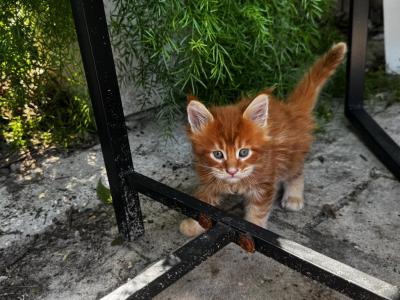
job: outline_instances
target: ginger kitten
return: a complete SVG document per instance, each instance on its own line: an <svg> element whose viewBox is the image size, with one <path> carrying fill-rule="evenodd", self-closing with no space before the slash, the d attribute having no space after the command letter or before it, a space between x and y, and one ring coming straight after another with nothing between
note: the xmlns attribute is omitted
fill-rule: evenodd
<svg viewBox="0 0 400 300"><path fill-rule="evenodd" d="M189 126L189 134L195 159L195 166L200 182L194 197L215 206L224 195L235 193L242 194L246 200L245 220L265 228L279 184L283 183L284 191L281 204L284 208L294 211L300 210L304 206L303 191L304 186L303 167L304 161L313 140L314 121L312 111L320 91L324 84L344 58L347 48L345 43L337 43L326 54L319 58L301 80L285 102L279 101L268 91L261 93L251 101L243 100L236 104L211 108L209 110L193 96L189 96L190 101L187 107ZM205 231L194 219L184 219L180 226L180 231L187 236L195 236Z"/></svg>

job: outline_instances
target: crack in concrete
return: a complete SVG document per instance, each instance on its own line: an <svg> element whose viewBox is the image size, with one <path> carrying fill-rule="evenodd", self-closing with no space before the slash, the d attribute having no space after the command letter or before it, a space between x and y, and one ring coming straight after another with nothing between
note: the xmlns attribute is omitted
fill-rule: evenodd
<svg viewBox="0 0 400 300"><path fill-rule="evenodd" d="M368 188L370 184L374 179L371 178L356 185L351 192L350 192L338 200L336 203L329 205L332 210L332 213L335 215L339 210L353 202L357 201L358 195ZM303 227L304 230L309 230L317 226L331 217L324 209L321 209L321 212L316 215L314 219Z"/></svg>

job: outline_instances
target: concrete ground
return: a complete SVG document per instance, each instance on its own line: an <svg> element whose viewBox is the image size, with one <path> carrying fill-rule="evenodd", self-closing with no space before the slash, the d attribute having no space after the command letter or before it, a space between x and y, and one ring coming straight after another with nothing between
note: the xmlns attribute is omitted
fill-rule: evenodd
<svg viewBox="0 0 400 300"><path fill-rule="evenodd" d="M95 189L99 179L107 183L100 147L97 145L88 149L67 153L54 150L49 151L29 167L19 162L11 166L11 173L3 169L0 181L0 299L99 299L184 243L187 239L178 233L178 226L183 216L145 197L141 197L146 234L135 242L123 242L118 236L112 209L97 199ZM305 193L306 205L301 212L287 212L277 206L271 216L269 225L271 230L322 253L395 285L400 283L400 184L359 140L343 117L342 109L338 106L334 120L326 126L324 133L319 133L305 167L306 183ZM274 261L259 254L247 254L233 244L224 249L157 296L157 299L345 299L346 297L307 278ZM179 122L175 133L176 141L168 144L159 139L159 129L145 116L136 115L128 120L129 134L134 164L137 171L178 189L190 193L197 184L191 165L190 147L184 133L184 122ZM400 143L400 104L373 113L378 122ZM240 215L240 206L228 202L223 207Z"/></svg>

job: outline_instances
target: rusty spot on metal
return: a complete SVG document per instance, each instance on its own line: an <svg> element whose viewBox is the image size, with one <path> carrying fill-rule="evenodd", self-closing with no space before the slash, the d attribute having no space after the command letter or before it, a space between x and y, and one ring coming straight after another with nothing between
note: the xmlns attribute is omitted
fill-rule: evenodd
<svg viewBox="0 0 400 300"><path fill-rule="evenodd" d="M200 213L198 221L201 226L205 229L208 230L208 229L212 228L212 221L208 216L203 213Z"/></svg>
<svg viewBox="0 0 400 300"><path fill-rule="evenodd" d="M242 233L242 234L239 235L239 239L238 242L239 246L245 250L246 251L252 253L254 253L256 249L255 250L255 245L254 241L251 236Z"/></svg>

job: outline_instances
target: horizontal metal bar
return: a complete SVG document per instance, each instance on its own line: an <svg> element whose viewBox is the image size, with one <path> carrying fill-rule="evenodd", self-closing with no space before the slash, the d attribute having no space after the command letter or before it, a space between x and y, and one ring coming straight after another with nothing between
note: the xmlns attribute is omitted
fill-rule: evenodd
<svg viewBox="0 0 400 300"><path fill-rule="evenodd" d="M346 115L350 122L358 131L364 142L369 148L378 158L393 174L396 178L400 180L400 147L393 140L376 122L364 109L359 109L357 110L347 110Z"/></svg>
<svg viewBox="0 0 400 300"><path fill-rule="evenodd" d="M101 299L103 300L148 299L150 299L183 276L209 257L217 252L231 242L234 237L234 231L228 226L218 222L216 225L205 233L190 241L175 251L166 258L157 262L136 277L106 296Z"/></svg>
<svg viewBox="0 0 400 300"><path fill-rule="evenodd" d="M245 233L251 236L254 240L256 250L266 255L271 257L285 265L338 291L351 297L359 299L400 299L400 293L397 287L380 280L301 245L285 239L278 235L270 231L250 223L242 219L231 216L224 212L195 198L167 186L143 175L138 173L129 174L128 182L134 186L139 192L152 198L171 208L177 209L188 216L197 218L200 212L205 214L211 218L214 222L221 222L231 227L237 234Z"/></svg>

